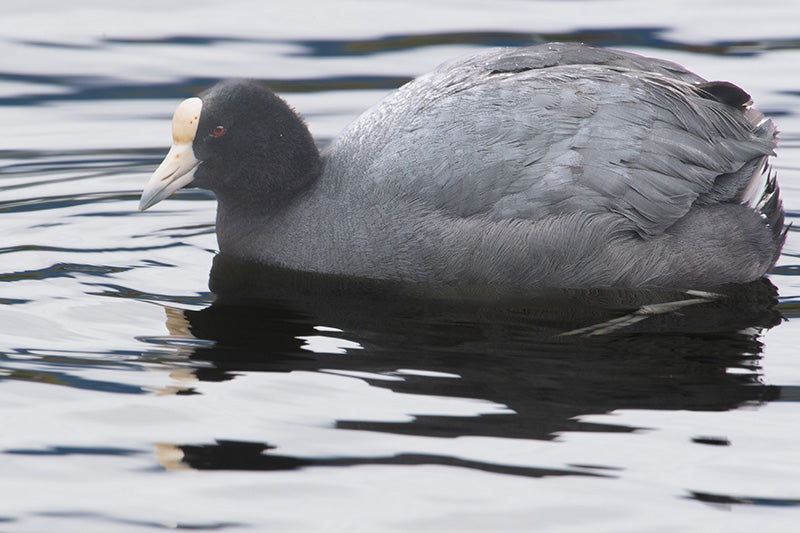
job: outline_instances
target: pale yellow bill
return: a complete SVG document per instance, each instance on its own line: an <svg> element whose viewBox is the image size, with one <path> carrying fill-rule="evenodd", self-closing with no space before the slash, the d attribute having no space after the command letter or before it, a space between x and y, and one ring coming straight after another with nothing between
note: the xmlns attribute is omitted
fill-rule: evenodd
<svg viewBox="0 0 800 533"><path fill-rule="evenodd" d="M202 106L202 102L197 96L183 101L178 107L173 115L172 128L173 144L165 158L154 173L143 190L138 210L142 211L168 197L176 191L190 183L194 177L194 173L201 162L195 157L192 147L196 134Z"/></svg>

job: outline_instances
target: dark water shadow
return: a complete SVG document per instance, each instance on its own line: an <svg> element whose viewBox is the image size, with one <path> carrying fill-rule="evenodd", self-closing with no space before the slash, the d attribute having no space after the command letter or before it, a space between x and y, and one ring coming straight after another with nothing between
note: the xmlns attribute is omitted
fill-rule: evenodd
<svg viewBox="0 0 800 533"><path fill-rule="evenodd" d="M800 499L786 498L770 498L758 497L736 496L702 492L692 491L685 497L702 502L727 507L734 505L763 506L775 508L788 507L800 507Z"/></svg>
<svg viewBox="0 0 800 533"><path fill-rule="evenodd" d="M358 56L400 51L430 46L453 45L497 46L527 46L544 42L578 42L607 47L642 47L681 50L713 55L754 55L768 50L795 49L800 45L800 38L774 38L766 32L763 38L742 40L722 40L694 43L675 40L668 36L671 28L667 26L580 27L566 32L543 31L533 24L529 31L506 31L490 30L392 34L360 39L309 39L277 40L215 35L176 35L159 38L105 38L100 42L104 45L149 45L156 44L180 46L205 47L226 43L276 44L289 44L301 46L303 50L292 55L316 57L335 57ZM36 47L45 43L27 42Z"/></svg>
<svg viewBox="0 0 800 533"><path fill-rule="evenodd" d="M613 472L587 467L558 469L489 463L442 455L405 453L381 457L298 457L272 452L275 447L265 443L217 440L214 444L198 445L185 444L172 446L160 445L159 454L163 466L170 468L184 468L188 466L198 470L230 470L269 471L292 470L308 467L343 467L365 465L401 465L405 466L438 465L472 469L479 471L537 478L570 475L597 477L612 477ZM169 457L181 457L177 464Z"/></svg>
<svg viewBox="0 0 800 533"><path fill-rule="evenodd" d="M670 27L662 26L631 26L627 27L585 27L566 32L537 31L535 26L529 32L511 31L471 31L418 34L399 34L358 40L314 39L295 41L306 49L306 53L298 54L319 57L356 56L411 49L426 46L454 45L499 46L527 46L547 42L577 42L604 47L645 47L655 49L678 50L707 55L746 56L757 55L769 50L795 49L800 47L800 38L775 39L767 34L761 39L738 40L723 40L693 43L675 40L669 37Z"/></svg>
<svg viewBox="0 0 800 533"><path fill-rule="evenodd" d="M288 56L319 59L369 56L439 46L527 46L548 42L579 42L595 46L618 48L643 47L656 50L677 50L697 54L740 57L755 56L774 50L795 50L800 48L800 35L790 38L775 38L765 31L763 37L743 40L722 40L707 42L686 42L670 38L670 26L580 27L570 31L554 32L532 26L529 31L459 31L392 34L360 39L319 39L311 38L283 39L244 37L232 35L171 35L137 38L101 38L94 44L78 47L89 49L109 46L142 47L144 53L149 53L153 44L194 50L198 53L229 43L260 45L285 45L297 49L292 52L283 52ZM11 72L0 69L0 82L62 87L62 91L38 91L0 96L0 106L36 106L65 101L180 99L194 95L217 82L217 78L198 77L169 82L132 84L128 81L98 76ZM274 77L262 80L278 93L314 92L337 90L390 89L398 87L412 78L405 75L379 75L369 74L289 79L277 72ZM28 47L74 49L75 44L34 41L22 41Z"/></svg>
<svg viewBox="0 0 800 533"><path fill-rule="evenodd" d="M579 417L625 409L726 411L746 403L776 400L781 388L762 384L758 375L762 349L758 331L779 324L775 287L765 279L746 285L716 288L712 299L679 291L628 291L608 290L553 292L533 295L475 287L453 291L294 273L277 269L256 268L217 256L211 274L211 290L218 296L214 304L200 311L181 310L181 327L200 341L189 357L198 364L192 371L199 380L219 381L235 379L237 372L343 371L376 374L376 379L364 378L371 385L402 393L485 400L506 406L514 412L471 417L420 415L407 423L338 419L337 428L437 437L480 436L551 440L564 431L632 432L639 428L581 421ZM184 460L198 468L300 468L318 461L270 455L268 443L220 443L206 446L182 445ZM339 328L323 334L358 343L363 348L339 354L313 353L302 348L305 337L321 334L316 326ZM231 450L250 450L249 445L259 449L245 465L231 458ZM439 463L443 458L392 457L382 461ZM377 379L387 374L397 376L397 369L420 369L421 373L402 374L402 380ZM658 307L666 302L691 301L689 305ZM324 460L328 466L355 462ZM524 475L552 475L533 471Z"/></svg>

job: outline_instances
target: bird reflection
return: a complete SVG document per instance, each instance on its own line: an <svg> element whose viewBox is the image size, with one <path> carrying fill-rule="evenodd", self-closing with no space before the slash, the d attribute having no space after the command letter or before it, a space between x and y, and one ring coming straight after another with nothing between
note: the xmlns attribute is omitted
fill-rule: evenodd
<svg viewBox="0 0 800 533"><path fill-rule="evenodd" d="M461 467L484 471L530 477L539 477L563 475L578 475L596 477L610 477L609 473L587 467L583 471L575 470L492 464L453 457L425 454L402 454L383 457L357 458L348 457L336 458L318 458L296 457L269 452L276 447L267 444L249 442L218 440L214 444L202 445L176 445L157 444L157 452L161 464L168 469L177 470L192 468L200 470L291 470L309 466L340 467L368 464L375 465L444 465Z"/></svg>
<svg viewBox="0 0 800 533"><path fill-rule="evenodd" d="M779 323L775 287L765 279L741 286L719 287L702 294L677 291L563 291L559 293L523 294L480 287L462 289L460 293L326 276L316 276L243 264L220 255L215 261L209 286L218 297L214 304L200 311L170 310L171 332L213 342L196 344L189 357L198 364L191 370L193 380L232 380L239 371L275 372L333 370L379 374L408 368L426 371L396 380L365 379L372 385L403 393L488 400L509 407L506 413L469 417L421 415L408 422L383 422L341 419L336 427L422 436L453 437L469 435L548 440L565 431L635 431L631 427L582 421L583 416L621 409L696 410L731 410L744 403L769 401L778 397L779 389L759 382L759 365L762 349L758 333ZM210 447L182 446L182 460L197 468L296 468L304 465L291 458L265 463L269 444L217 444ZM364 349L348 351L346 357L304 350L305 337L319 335L318 325L339 329L341 333L325 333L358 344ZM222 452L243 447L248 450L258 448L258 461L241 465ZM425 372L457 375L457 380L428 377Z"/></svg>

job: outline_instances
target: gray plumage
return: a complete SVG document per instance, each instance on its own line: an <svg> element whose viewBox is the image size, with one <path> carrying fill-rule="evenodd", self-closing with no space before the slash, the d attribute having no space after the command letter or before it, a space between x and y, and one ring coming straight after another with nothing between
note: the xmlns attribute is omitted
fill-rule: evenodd
<svg viewBox="0 0 800 533"><path fill-rule="evenodd" d="M256 142L232 155L194 140L200 161L194 184L216 191L219 203L217 225L220 251L239 257L294 269L426 283L498 283L528 287L690 287L749 281L764 275L777 259L783 242L783 213L775 180L765 165L777 142L773 123L745 104L750 96L731 84L711 84L675 64L623 52L569 44L550 44L520 49L494 49L451 61L400 88L348 126L314 163L297 172L288 160L315 160L316 150L306 146L293 156L288 151L305 142L302 122L265 112L264 120L250 98L275 97L251 82L224 82L205 92L199 131L225 121L239 105L252 109L253 123L231 118L231 128L278 130L277 140ZM280 148L283 137L294 139L292 148ZM217 153L225 165L210 162Z"/></svg>

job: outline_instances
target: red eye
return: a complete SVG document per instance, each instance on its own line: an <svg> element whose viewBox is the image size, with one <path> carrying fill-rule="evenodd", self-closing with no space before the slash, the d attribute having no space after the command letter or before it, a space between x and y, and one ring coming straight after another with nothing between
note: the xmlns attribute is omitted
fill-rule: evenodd
<svg viewBox="0 0 800 533"><path fill-rule="evenodd" d="M224 126L220 125L214 128L211 133L215 137L220 137L226 133L226 130Z"/></svg>

